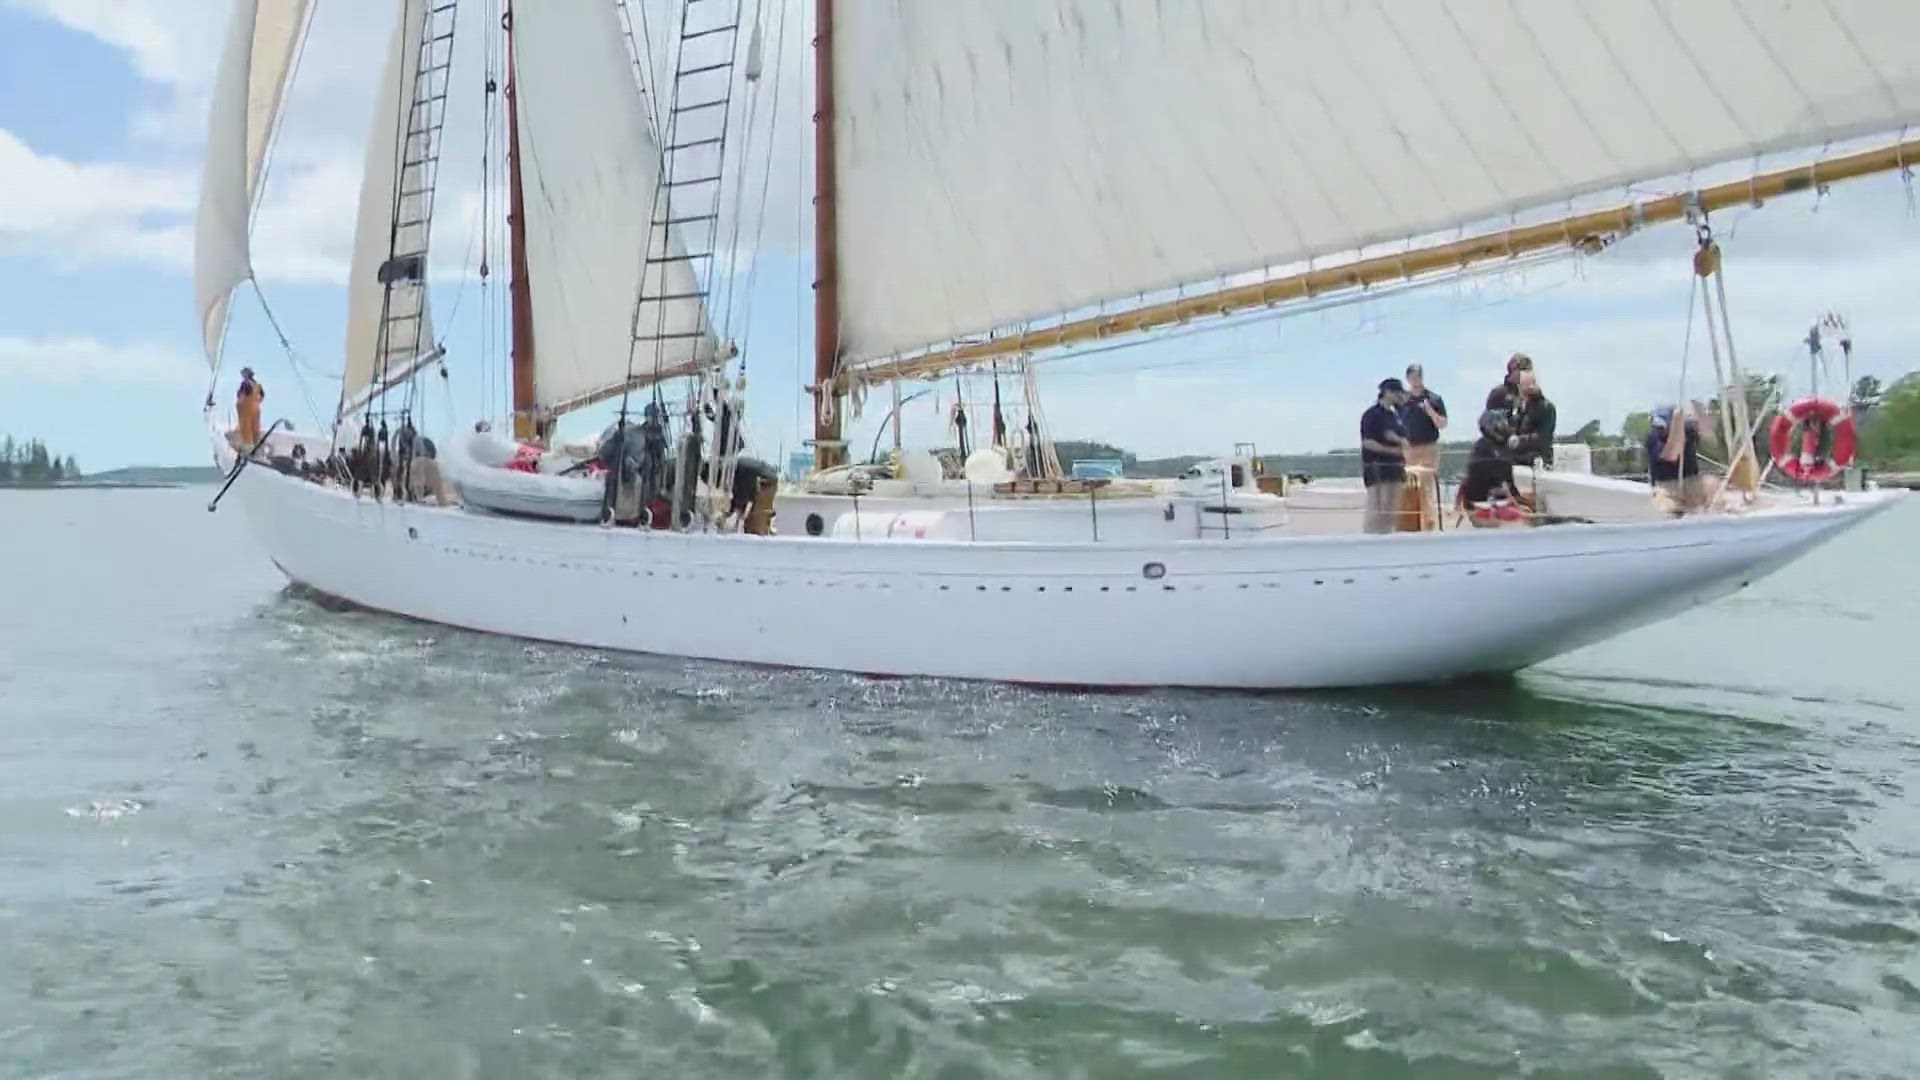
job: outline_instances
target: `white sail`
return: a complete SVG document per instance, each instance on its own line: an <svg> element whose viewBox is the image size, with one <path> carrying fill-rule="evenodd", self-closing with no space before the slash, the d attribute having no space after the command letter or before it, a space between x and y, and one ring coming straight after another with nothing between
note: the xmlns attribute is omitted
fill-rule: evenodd
<svg viewBox="0 0 1920 1080"><path fill-rule="evenodd" d="M835 6L840 298L843 343L854 360L884 356L1160 290L1458 227L1775 150L1807 148L1920 121L1920 4L1907 0L1830 0L1821 4L1724 0L1416 0L1085 3L1078 0L895 0Z"/></svg>
<svg viewBox="0 0 1920 1080"><path fill-rule="evenodd" d="M251 215L260 191L264 165L306 17L308 0L236 0L214 87L196 225L195 262L196 310L201 317L205 352L210 364L218 363L231 290L251 275L250 246Z"/></svg>
<svg viewBox="0 0 1920 1080"><path fill-rule="evenodd" d="M513 29L514 73L534 342L536 400L544 407L563 407L627 382L630 368L637 378L716 353L691 265L668 248L670 229L652 226L662 152L652 138L615 7L609 0L544 0L516 8ZM640 335L664 337L631 350L636 300L642 294L677 298L647 302L637 316Z"/></svg>
<svg viewBox="0 0 1920 1080"><path fill-rule="evenodd" d="M433 172L437 166L438 122L443 104L432 99L444 89L445 69L430 69L445 53L429 51L429 78L419 77L432 0L403 0L376 97L377 102L364 161L348 290L348 317L341 403L343 414L410 370L418 355L432 351L434 344L424 267L429 235ZM402 262L417 254L418 262L410 266L393 266L397 256Z"/></svg>

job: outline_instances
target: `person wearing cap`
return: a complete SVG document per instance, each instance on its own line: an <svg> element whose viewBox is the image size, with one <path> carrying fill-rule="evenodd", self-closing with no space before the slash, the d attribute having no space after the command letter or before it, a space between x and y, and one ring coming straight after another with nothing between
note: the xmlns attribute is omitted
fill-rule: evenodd
<svg viewBox="0 0 1920 1080"><path fill-rule="evenodd" d="M1651 416L1651 429L1645 443L1650 481L1671 500L1675 513L1682 514L1705 507L1706 499L1705 486L1700 474L1699 449L1700 433L1697 421L1684 411L1676 418L1674 406L1662 404L1654 409Z"/></svg>
<svg viewBox="0 0 1920 1080"><path fill-rule="evenodd" d="M243 367L236 400L237 436L243 453L250 452L261 438L261 410L265 394L251 367Z"/></svg>
<svg viewBox="0 0 1920 1080"><path fill-rule="evenodd" d="M1516 352L1508 360L1503 381L1490 391L1484 408L1512 412L1519 396L1519 380L1521 372L1532 372L1534 362L1524 353Z"/></svg>
<svg viewBox="0 0 1920 1080"><path fill-rule="evenodd" d="M1484 411L1479 421L1480 437L1472 447L1465 473L1458 490L1459 508L1470 513L1474 524L1485 525L1523 519L1521 513L1534 510L1530 500L1518 490L1508 443L1512 435L1511 420L1506 412L1495 408Z"/></svg>
<svg viewBox="0 0 1920 1080"><path fill-rule="evenodd" d="M1399 410L1406 400L1405 386L1397 378L1386 378L1379 384L1377 402L1364 412L1360 423L1362 476L1366 491L1365 533L1388 533L1394 531L1405 474L1406 433L1401 423Z"/></svg>
<svg viewBox="0 0 1920 1080"><path fill-rule="evenodd" d="M1400 410L1400 419L1407 436L1405 464L1437 470L1440 434L1447 424L1447 409L1443 398L1425 387L1423 366L1415 362L1406 368L1406 400Z"/></svg>

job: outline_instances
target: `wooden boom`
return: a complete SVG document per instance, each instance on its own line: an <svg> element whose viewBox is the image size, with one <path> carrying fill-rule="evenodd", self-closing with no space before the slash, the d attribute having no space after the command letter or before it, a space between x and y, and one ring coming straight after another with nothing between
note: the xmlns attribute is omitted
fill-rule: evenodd
<svg viewBox="0 0 1920 1080"><path fill-rule="evenodd" d="M946 347L907 357L882 360L848 369L842 377L849 382L871 384L906 378L925 378L1020 353L1062 347L1214 317L1496 261L1564 245L1579 250L1595 250L1645 225L1683 219L1691 211L1706 212L1764 200L1838 181L1904 168L1920 159L1920 139L1683 193L1572 216L1558 221L1513 228L1418 249L1216 290L1207 294L1148 304L1121 313L1090 316L1047 328Z"/></svg>

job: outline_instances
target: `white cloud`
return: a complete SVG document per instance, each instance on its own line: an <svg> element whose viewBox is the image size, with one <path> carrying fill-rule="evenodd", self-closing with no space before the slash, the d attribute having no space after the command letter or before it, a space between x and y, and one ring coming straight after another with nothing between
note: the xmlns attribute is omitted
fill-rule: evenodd
<svg viewBox="0 0 1920 1080"><path fill-rule="evenodd" d="M230 5L228 0L8 0L11 6L36 13L80 33L89 35L126 52L143 78L164 83L191 81L200 65L195 62L218 51L218 30Z"/></svg>
<svg viewBox="0 0 1920 1080"><path fill-rule="evenodd" d="M128 123L134 134L148 140L131 161L78 162L42 154L0 127L0 175L7 176L8 198L0 208L0 253L40 258L67 272L102 263L137 263L184 275L192 269L192 223L199 187L198 147L203 143L210 89L230 7L228 0L0 0L37 13L122 51L148 86ZM292 88L257 223L258 272L265 282L338 283L346 276L363 141L374 90L366 57L381 56L392 18L391 6L364 1L320 6Z"/></svg>
<svg viewBox="0 0 1920 1080"><path fill-rule="evenodd" d="M123 52L136 73L151 86L129 123L134 133L161 143L196 147L203 137L211 88L232 7L231 0L0 0L4 4L35 13ZM368 56L378 56L397 6L387 0L313 0L312 47L304 52L296 97L309 100L316 131L333 131L326 114L342 111L330 104L343 96L345 112L370 101ZM295 144L286 149L297 158L303 149ZM296 144L311 136L295 137Z"/></svg>
<svg viewBox="0 0 1920 1080"><path fill-rule="evenodd" d="M190 215L196 195L193 180L177 171L117 163L79 163L39 154L5 129L0 129L0 176L7 177L7 197L0 201L0 254L38 256L67 268L97 259L136 259L183 266L190 256L183 215Z"/></svg>
<svg viewBox="0 0 1920 1080"><path fill-rule="evenodd" d="M0 377L16 388L29 386L84 389L105 383L124 388L128 384L169 389L192 389L206 384L206 363L163 345L139 344L111 344L86 335L57 335L44 337L0 336Z"/></svg>
<svg viewBox="0 0 1920 1080"><path fill-rule="evenodd" d="M0 0L92 37L125 53L136 74L151 85L129 122L134 133L168 142L198 141L204 127L208 92L230 4L229 0Z"/></svg>

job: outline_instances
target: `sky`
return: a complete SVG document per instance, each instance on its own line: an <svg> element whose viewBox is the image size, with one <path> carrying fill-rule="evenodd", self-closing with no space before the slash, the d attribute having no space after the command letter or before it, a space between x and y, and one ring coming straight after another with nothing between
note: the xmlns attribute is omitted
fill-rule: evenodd
<svg viewBox="0 0 1920 1080"><path fill-rule="evenodd" d="M192 303L192 234L208 100L229 0L0 0L0 433L41 438L91 471L133 464L198 464L210 459L199 407L210 386ZM1469 415L1515 349L1531 354L1568 430L1594 418L1614 431L1626 413L1681 394L1710 396L1712 368L1697 323L1688 349L1690 231L1679 225L1649 229L1594 257L1492 273L1417 291L1217 329L1190 327L1172 337L1039 363L1036 376L1054 437L1109 441L1148 456L1229 450L1238 441L1276 452L1353 446L1357 419L1379 379L1421 361L1430 384ZM318 6L280 136L253 243L257 282L295 350L284 352L249 288L237 293L218 399L228 401L239 364L253 365L269 389L268 414L313 431L333 412L344 332L346 267L375 76L396 5L380 0L328 0ZM1748 370L1786 373L1797 392L1808 385L1804 332L1823 311L1842 312L1855 331L1855 373L1892 378L1920 366L1920 224L1910 183L1888 174L1717 216L1737 350ZM754 452L776 462L800 444L811 345L808 163L798 90L810 75L790 58L765 83L785 90L783 133L773 144L750 303L739 333L749 367L748 429ZM434 304L447 335L449 386L438 422L466 423L498 396L500 361L482 331L473 221L478 209L478 145L478 60L457 60L441 206L452 209L436 223ZM904 409L909 444L944 443L940 420L955 395L951 379ZM887 395L877 390L849 435L859 449L874 437ZM987 380L973 379L968 396L987 396Z"/></svg>

